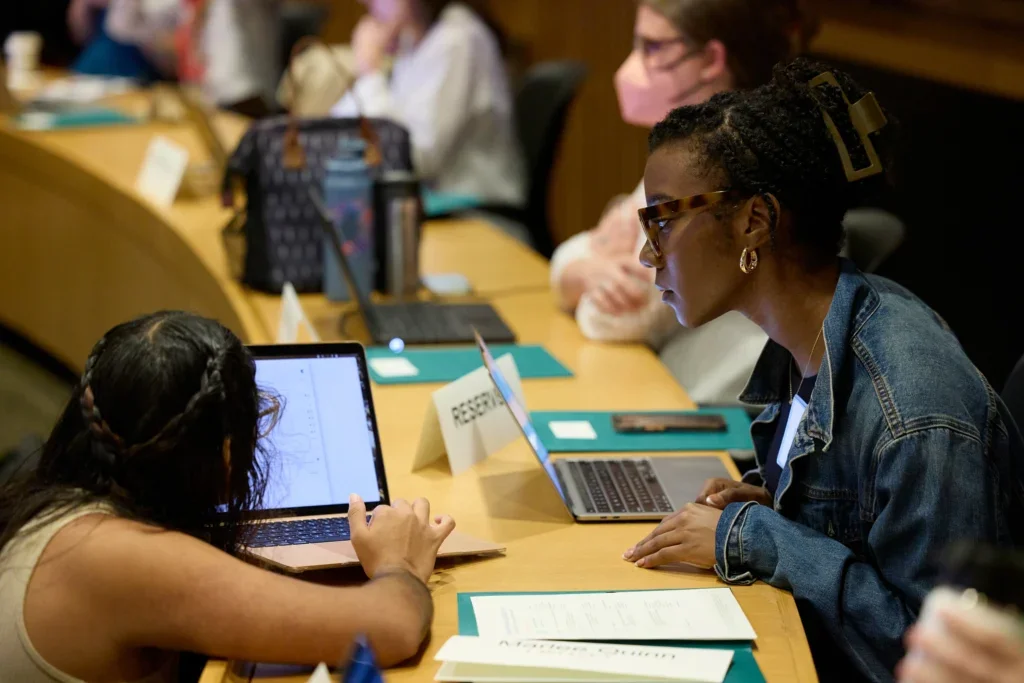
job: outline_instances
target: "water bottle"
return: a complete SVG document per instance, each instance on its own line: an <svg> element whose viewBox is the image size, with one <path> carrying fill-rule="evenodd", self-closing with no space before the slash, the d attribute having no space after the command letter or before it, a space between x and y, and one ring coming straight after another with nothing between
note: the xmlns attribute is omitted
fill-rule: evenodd
<svg viewBox="0 0 1024 683"><path fill-rule="evenodd" d="M357 285L365 296L373 289L376 266L374 246L373 180L371 169L364 161L365 143L359 138L343 138L339 141L337 156L326 160L323 187L324 205L334 219L336 231L342 244ZM333 243L324 238L323 289L326 297L332 301L346 301L354 299L344 279Z"/></svg>
<svg viewBox="0 0 1024 683"><path fill-rule="evenodd" d="M377 180L375 188L375 206L377 221L377 237L380 241L377 253L381 271L378 275L378 286L390 296L399 299L415 297L420 287L419 251L423 209L418 178L413 173L397 171L382 174Z"/></svg>

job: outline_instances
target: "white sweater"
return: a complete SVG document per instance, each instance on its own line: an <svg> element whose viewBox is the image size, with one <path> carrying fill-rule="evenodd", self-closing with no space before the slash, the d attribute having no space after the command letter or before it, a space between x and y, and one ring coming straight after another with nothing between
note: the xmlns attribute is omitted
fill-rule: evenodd
<svg viewBox="0 0 1024 683"><path fill-rule="evenodd" d="M339 117L362 115L392 119L409 129L416 172L436 191L476 196L485 202L521 206L525 199L525 174L514 126L513 101L505 68L495 37L476 14L461 4L449 5L415 48L399 53L394 62L390 81L380 71L358 78L354 87L355 98L349 93L333 107L332 114Z"/></svg>
<svg viewBox="0 0 1024 683"><path fill-rule="evenodd" d="M587 293L582 296L575 311L576 321L585 337L596 341L615 342L645 342L660 353L661 359L695 402L733 404L744 387L768 337L758 326L739 313L731 312L696 329L686 329L679 325L671 308L661 301L660 293L651 285L646 304L637 310L620 315L607 314L598 310ZM557 248L551 260L551 284L557 293L562 275L568 263L592 257L590 231L573 236ZM647 204L642 182L630 196L609 210L621 212L636 225L637 239L635 250L638 257L646 239L635 217L638 209Z"/></svg>

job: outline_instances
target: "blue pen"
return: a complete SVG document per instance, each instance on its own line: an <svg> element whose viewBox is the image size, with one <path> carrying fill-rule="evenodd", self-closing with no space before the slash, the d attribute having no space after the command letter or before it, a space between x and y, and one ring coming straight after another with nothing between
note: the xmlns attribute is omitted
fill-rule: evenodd
<svg viewBox="0 0 1024 683"><path fill-rule="evenodd" d="M383 683L382 671L378 666L372 651L364 637L358 637L352 656L342 675L341 683Z"/></svg>

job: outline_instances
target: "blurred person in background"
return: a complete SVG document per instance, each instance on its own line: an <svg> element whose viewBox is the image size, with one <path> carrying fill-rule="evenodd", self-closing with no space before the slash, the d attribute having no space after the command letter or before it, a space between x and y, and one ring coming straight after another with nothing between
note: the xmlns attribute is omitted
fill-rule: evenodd
<svg viewBox="0 0 1024 683"><path fill-rule="evenodd" d="M696 330L681 329L653 286L652 271L643 268L637 258L644 241L636 211L646 205L642 181L631 195L614 200L595 229L575 236L558 247L551 262L552 283L564 311L574 312L583 335L598 341L647 342L660 351L664 362L697 403L735 403L767 339L762 330L738 313L729 313ZM808 17L801 0L640 0L637 7L633 49L614 78L623 120L639 127L652 127L676 107L704 102L716 93L736 89L748 89L769 81L775 64L805 50L817 27Z"/></svg>
<svg viewBox="0 0 1024 683"><path fill-rule="evenodd" d="M72 0L68 16L70 30L85 47L74 69L82 73L130 77L145 81L166 78L199 85L210 100L219 106L253 116L264 115L270 111L278 79L279 0Z"/></svg>
<svg viewBox="0 0 1024 683"><path fill-rule="evenodd" d="M351 39L358 77L351 91L334 106L331 112L339 118L360 115L392 119L409 129L416 171L432 191L471 196L483 203L521 206L525 198L525 173L514 126L514 104L497 31L479 5L449 0L361 0L369 11L356 26ZM385 60L393 58L390 76L385 72Z"/></svg>
<svg viewBox="0 0 1024 683"><path fill-rule="evenodd" d="M895 671L899 683L1009 683L1024 680L1024 551L1012 551L970 541L961 541L951 546L945 553L938 587L927 598L918 620L906 636L907 654Z"/></svg>

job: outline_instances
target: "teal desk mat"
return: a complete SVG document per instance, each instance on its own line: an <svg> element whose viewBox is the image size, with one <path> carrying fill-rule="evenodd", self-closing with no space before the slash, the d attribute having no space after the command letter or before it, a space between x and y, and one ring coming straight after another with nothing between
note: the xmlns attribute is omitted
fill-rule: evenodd
<svg viewBox="0 0 1024 683"><path fill-rule="evenodd" d="M370 347L366 351L368 361L378 358L405 358L419 370L419 375L404 377L381 377L374 371L372 363L368 363L371 379L378 384L403 384L446 383L454 381L483 366L479 350L474 346L453 348L435 349L407 349L397 355L386 347ZM522 379L556 378L573 377L572 372L556 359L544 347L537 345L498 345L489 347L495 358L511 352Z"/></svg>
<svg viewBox="0 0 1024 683"><path fill-rule="evenodd" d="M433 218L478 208L482 203L479 197L475 195L444 192L437 192L425 189L422 194L423 207L426 217Z"/></svg>
<svg viewBox="0 0 1024 683"><path fill-rule="evenodd" d="M745 410L738 408L700 409L696 413L716 413L725 416L727 427L725 432L656 433L650 434L620 434L613 429L611 418L613 414L632 411L596 412L541 411L531 413L533 422L542 442L551 453L569 453L688 451L749 450L753 448L749 432L751 420ZM596 433L597 439L560 439L555 436L549 426L550 421L589 421ZM661 413L675 411L655 411Z"/></svg>
<svg viewBox="0 0 1024 683"><path fill-rule="evenodd" d="M99 108L84 108L58 112L38 112L24 113L18 116L18 127L28 130L56 130L137 124L138 119L113 109Z"/></svg>
<svg viewBox="0 0 1024 683"><path fill-rule="evenodd" d="M679 641L637 642L631 641L627 644L675 647L697 647L711 649L730 649L735 653L724 683L765 683L765 679L753 655L752 649L748 643L741 644L726 642L683 642ZM530 595L545 594L545 592L478 592L476 593L458 593L457 598L458 630L460 635L473 636L480 635L471 599L476 596L513 595ZM622 592L620 591L578 591L580 593L611 592ZM564 593L577 591L553 591L548 593Z"/></svg>

